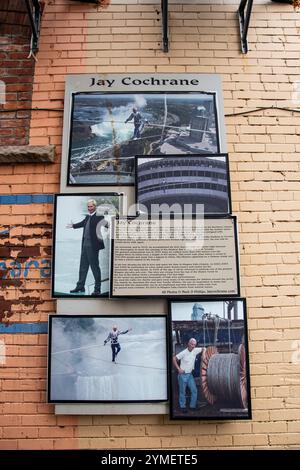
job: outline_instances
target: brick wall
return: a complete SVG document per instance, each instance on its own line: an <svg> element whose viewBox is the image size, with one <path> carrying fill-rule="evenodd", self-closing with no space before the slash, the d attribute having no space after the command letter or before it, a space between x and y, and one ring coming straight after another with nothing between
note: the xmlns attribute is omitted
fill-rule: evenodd
<svg viewBox="0 0 300 470"><path fill-rule="evenodd" d="M25 3L23 0L2 0L0 7L0 80L5 83L5 89L6 93L4 106L0 103L0 145L24 145L28 144L29 134L30 112L24 110L31 107L32 89L34 70L34 62L33 57L29 58L31 31ZM1 112L4 109L12 112ZM17 109L21 111L14 111Z"/></svg>
<svg viewBox="0 0 300 470"><path fill-rule="evenodd" d="M67 417L54 415L52 406L45 404L46 352L46 334L1 334L7 348L8 364L0 369L0 426L0 446L7 448L29 449L84 448L208 448L212 449L229 448L300 448L300 356L298 352L300 336L299 303L300 192L299 188L300 114L272 108L244 116L226 117L226 126L231 165L233 211L239 219L242 295L247 297L248 307L253 417L253 421L228 423L172 422L165 416L107 416ZM63 108L65 75L70 73L121 72L176 72L219 73L223 80L225 114L263 106L298 107L300 98L296 95L299 78L299 34L300 16L291 6L262 2L255 4L249 32L249 54L241 56L236 19L237 4L201 4L197 1L184 2L170 2L170 30L171 48L168 54L161 53L161 28L158 2L112 0L101 7L64 0L49 1L44 13L39 60L35 69L33 106ZM1 179L0 193L51 193L59 190L59 163L48 168L43 165L31 166L0 167ZM41 111L31 114L30 144L55 144L59 155L61 150L62 113ZM34 312L28 313L16 304L11 321L44 321L53 305L49 299L49 284L42 280L37 288L33 276L26 289L39 289L43 301ZM11 285L7 291L8 299L18 299L19 289ZM48 206L40 217L48 223ZM5 213L13 220L14 205Z"/></svg>

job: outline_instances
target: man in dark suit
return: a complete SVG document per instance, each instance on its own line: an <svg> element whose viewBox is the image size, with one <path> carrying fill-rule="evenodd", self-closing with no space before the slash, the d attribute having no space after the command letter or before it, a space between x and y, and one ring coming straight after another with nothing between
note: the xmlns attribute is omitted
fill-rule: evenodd
<svg viewBox="0 0 300 470"><path fill-rule="evenodd" d="M94 292L90 295L95 296L101 296L101 273L99 265L99 251L105 248L101 233L101 225L108 229L108 224L105 220L104 216L100 216L96 214L96 200L90 199L87 203L88 214L81 222L73 224L73 223L67 225L67 228L71 228L76 229L83 228L83 232L79 273L79 279L75 288L70 291L70 293L85 293L85 283L89 268L91 268L95 281Z"/></svg>

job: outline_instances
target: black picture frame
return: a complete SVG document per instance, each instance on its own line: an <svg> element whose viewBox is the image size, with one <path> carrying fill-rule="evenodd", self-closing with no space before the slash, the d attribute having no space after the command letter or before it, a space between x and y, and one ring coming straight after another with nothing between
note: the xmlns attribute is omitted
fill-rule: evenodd
<svg viewBox="0 0 300 470"><path fill-rule="evenodd" d="M164 298L168 299L173 298L186 298L187 294L177 294L156 295L150 294L146 295L117 295L113 293L114 269L115 234L113 231L111 238L110 263L110 278L109 297L113 299L138 298L145 298L149 297L154 298ZM220 216L216 215L214 216L208 215L203 218L206 219L231 220L233 221L235 256L235 264L237 285L236 294L230 294L230 297L240 297L241 293L240 278L239 253L237 218L235 215ZM217 297L224 298L224 293L219 294L215 293L214 294L192 295L188 295L189 298L209 298L213 299ZM115 217L116 221L121 219L134 220L140 216L131 216ZM114 220L112 223L112 230L114 231L115 227ZM151 221L151 218L143 218L143 220ZM190 218L194 219L197 215L193 214ZM171 215L172 219L177 216Z"/></svg>
<svg viewBox="0 0 300 470"><path fill-rule="evenodd" d="M115 315L85 315L49 315L47 393L47 403L163 403L169 400L168 346L167 342L168 316L163 314ZM111 325L123 323L126 319L137 328L145 321L146 334L136 333L137 339L125 341L125 337L122 336L121 345L121 357L126 357L124 345L127 344L127 349L131 349L134 360L140 364L131 364L120 362L119 357L114 365L111 361L111 353L108 346L104 346L103 341L107 335L108 327L100 340L94 345L87 341L88 345L77 348L64 346L69 343L71 337L80 344L80 334L88 338L96 336L103 325ZM109 395L109 391L113 394L132 394L132 399L100 398L101 393ZM101 364L109 364L106 367L105 376L91 374L96 367L92 365L93 361L97 368ZM67 326L68 335L63 336L61 326L55 334L55 324L61 320ZM59 337L60 343L65 347L60 351L53 351L53 336ZM149 363L148 349L153 351L153 343L157 352L154 366ZM86 352L97 348L103 349L97 357L90 358ZM160 398L151 398L151 387L159 385L157 395L162 394ZM82 399L76 394L94 396L99 393L99 398ZM150 394L146 399L134 399L133 395L137 396L142 393ZM150 338L158 330L162 336L158 338ZM137 388L126 389L135 383ZM153 330L149 329L152 324L148 321L152 319ZM139 352L136 357L135 348L139 348ZM141 336L150 336L142 341ZM164 358L159 357L164 350ZM103 359L103 354L107 354L107 359ZM56 355L58 366L54 364ZM61 361L59 354L64 355ZM95 320L99 322L95 328ZM156 330L153 323L157 323Z"/></svg>
<svg viewBox="0 0 300 470"><path fill-rule="evenodd" d="M67 154L67 177L66 186L79 187L108 186L112 187L115 186L134 186L135 181L134 170L134 159L136 154L140 153L136 145L135 145L129 158L132 158L132 181L128 182L124 181L108 181L102 180L93 182L85 181L76 182L71 170L73 145L74 118L75 110L75 97L80 95L99 96L105 97L112 95L117 97L120 96L120 99L125 96L145 95L150 97L154 95L175 95L190 96L192 95L199 96L203 95L212 96L213 100L213 112L215 124L216 152L206 152L211 155L220 152L221 140L220 136L218 111L217 104L217 95L218 91L173 91L148 91L145 89L140 90L130 91L91 91L71 92L71 109L69 127L69 134ZM107 161L111 159L111 155L120 153L115 147L114 143L109 152L109 158L102 161ZM82 158L80 155L77 159L79 163ZM99 155L99 151L95 151L95 155ZM128 142L133 141L133 139L128 139ZM85 147L79 147L78 150L82 149ZM209 132L206 128L204 132ZM171 127L166 125L165 127Z"/></svg>
<svg viewBox="0 0 300 470"><path fill-rule="evenodd" d="M140 186L139 161L149 159L153 165L153 160L187 161L187 166L191 167L190 161L195 159L201 161L207 161L208 166L213 159L217 160L223 158L224 162L223 169L216 163L217 172L211 174L209 183L203 180L205 179L203 173L207 172L210 173L214 170L209 169L209 166L198 171L197 166L182 170L182 162L179 167L173 166L170 172L176 171L182 173L175 177L180 178L180 182L174 183L174 174L169 176L171 186L179 185L181 189L179 194L178 192L172 194L172 189L168 191L165 186L168 181L168 176L164 172L164 179L160 175L163 170L157 171L155 169L145 170L146 175L144 177L149 178L148 173L153 181L151 191L160 184L160 188L155 190L155 198L152 199L153 203L159 204L166 203L170 205L179 204L182 206L187 203L194 205L190 214L198 213L195 209L195 203L203 204L204 208L204 215L221 215L225 216L232 213L232 208L230 182L229 158L228 153L209 154L197 153L199 154L163 155L137 155L135 158L135 200L138 213L143 213L139 207L141 197L140 192ZM215 204L213 205L210 200L213 196L206 193L214 191L210 186L218 186L216 189ZM149 208L151 198L141 203L148 208L148 214L150 213ZM182 184L193 186L192 188L182 188ZM221 175L220 179L216 182L216 173ZM198 172L197 181L195 181L195 175L190 174ZM216 208L219 206L219 210L212 210L212 206ZM224 199L224 194L226 194L226 202ZM185 176L183 173L191 173ZM226 183L222 185L224 178ZM196 186L200 186L197 188L198 194L196 192ZM203 192L202 196L200 193L201 189ZM190 182L187 181L190 177ZM160 183L157 182L160 178Z"/></svg>
<svg viewBox="0 0 300 470"><path fill-rule="evenodd" d="M58 270L56 260L57 250L56 246L58 241L57 232L58 219L57 215L58 209L58 200L62 198L72 197L74 198L85 197L88 201L88 199L107 198L119 198L119 211L123 210L122 209L122 203L123 193L113 192L94 192L92 193L65 193L63 194L59 193L54 195L53 231L52 256L51 283L51 297L55 299L66 298L90 298L94 297L91 294L89 295L78 293L73 294L62 291L57 290L56 285L56 276ZM109 289L106 293L102 294L98 297L105 298L109 297ZM103 281L104 282L109 282L109 277L106 279L101 279L101 285ZM79 267L80 261L79 257L78 264L78 269L76 266L76 274ZM108 277L109 275L110 266L108 261ZM71 287L75 289L75 284ZM77 249L81 252L81 248ZM109 250L110 248L110 242L109 244ZM81 240L80 243L81 246Z"/></svg>
<svg viewBox="0 0 300 470"><path fill-rule="evenodd" d="M188 299L168 299L169 328L168 334L169 358L170 420L213 420L217 421L252 420L249 353L246 298L223 297L214 299L208 298L199 299L199 304ZM193 397L192 387L181 390L181 404L186 406L180 409L179 395L180 395L178 374L173 363L173 356L183 351L186 347L191 335L197 342L196 348L205 346L206 350L199 353L194 363L194 368L191 374L196 387L196 409L192 409L188 406L192 403ZM209 314L201 319L196 319L197 313L201 314L204 305L208 305L212 302L230 306L238 311L237 303L240 303L240 309L243 313L243 319L228 320ZM175 320L174 305L184 305L184 309L188 310L188 304L194 304L193 313L195 317L190 320ZM226 338L227 334L228 343L217 341L220 336ZM217 320L218 328L217 333L214 327L216 325L215 320ZM235 334L230 336L231 329L235 329ZM215 388L212 393L210 388L213 384ZM184 383L188 378L185 373ZM210 364L211 357L215 358ZM214 375L217 371L220 375ZM205 330L207 336L205 340ZM227 355L222 357L222 353ZM176 362L180 367L180 362ZM186 316L185 312L182 316Z"/></svg>

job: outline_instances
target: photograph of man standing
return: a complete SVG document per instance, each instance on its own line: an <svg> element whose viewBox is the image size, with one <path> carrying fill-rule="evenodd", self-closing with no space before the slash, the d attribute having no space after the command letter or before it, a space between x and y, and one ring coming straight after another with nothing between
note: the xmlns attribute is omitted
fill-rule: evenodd
<svg viewBox="0 0 300 470"><path fill-rule="evenodd" d="M67 225L67 228L71 228L76 229L83 228L83 232L81 248L81 253L79 271L79 276L76 287L69 292L72 293L84 293L86 280L89 268L91 268L95 282L94 287L94 291L91 296L101 296L101 273L99 263L99 251L105 248L101 233L101 225L108 229L108 223L103 216L97 215L96 211L97 209L97 202L93 199L87 200L88 215L80 222L74 224L73 222Z"/></svg>
<svg viewBox="0 0 300 470"><path fill-rule="evenodd" d="M143 122L142 116L135 106L132 108L132 112L130 115L125 121L125 123L126 123L133 120L134 125L134 129L133 140L139 139L141 136L141 126Z"/></svg>
<svg viewBox="0 0 300 470"><path fill-rule="evenodd" d="M178 373L179 397L179 405L181 413L187 413L186 396L186 389L188 388L190 391L190 409L195 410L197 406L197 402L198 394L196 383L193 374L193 372L195 365L196 356L202 352L204 348L196 347L198 341L194 338L190 338L187 345L187 348L177 354L173 356L173 364L176 369Z"/></svg>

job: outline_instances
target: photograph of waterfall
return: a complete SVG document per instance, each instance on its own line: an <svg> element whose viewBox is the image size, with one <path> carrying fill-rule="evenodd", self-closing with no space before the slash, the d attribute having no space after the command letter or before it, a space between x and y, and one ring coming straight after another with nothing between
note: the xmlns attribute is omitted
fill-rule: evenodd
<svg viewBox="0 0 300 470"><path fill-rule="evenodd" d="M120 316L96 315L50 315L49 320L48 382L48 401L53 403L92 402L162 402L168 400L167 365L166 317L161 315L124 315Z"/></svg>
<svg viewBox="0 0 300 470"><path fill-rule="evenodd" d="M118 93L110 92L81 92L72 94L72 107L68 154L68 185L134 185L134 155L143 155L190 154L197 153L214 154L220 151L217 110L215 93L209 92L169 92Z"/></svg>

